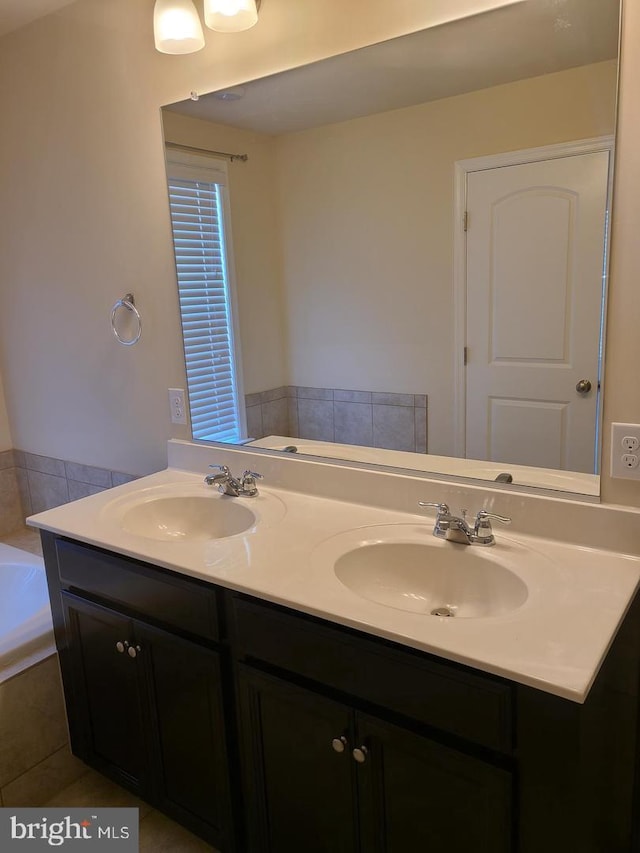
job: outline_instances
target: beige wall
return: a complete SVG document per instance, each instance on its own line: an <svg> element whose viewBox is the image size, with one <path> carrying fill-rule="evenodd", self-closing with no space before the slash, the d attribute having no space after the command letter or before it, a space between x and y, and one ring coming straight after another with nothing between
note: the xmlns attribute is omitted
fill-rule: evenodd
<svg viewBox="0 0 640 853"><path fill-rule="evenodd" d="M203 148L248 154L247 162L238 161L229 163L228 170L231 223L240 332L244 388L246 395L288 384L285 353L284 310L282 302L280 258L280 239L276 213L274 137L244 131L164 111L163 122L166 141Z"/></svg>
<svg viewBox="0 0 640 853"><path fill-rule="evenodd" d="M640 507L640 482L611 479L608 475L610 455L610 422L640 423L640 340L638 319L640 315L640 288L637 283L640 266L640 241L637 236L640 219L640 99L640 53L637 48L640 31L640 3L629 0L624 4L616 166L614 185L613 226L607 325L607 346L605 362L605 385L604 408L602 501Z"/></svg>
<svg viewBox="0 0 640 853"><path fill-rule="evenodd" d="M207 32L207 49L190 57L163 56L153 51L150 0L83 0L2 39L0 54L0 110L4 118L0 144L0 205L5 219L0 234L0 357L14 443L26 450L141 474L166 464L165 440L170 434L166 388L184 383L164 175L159 106L188 97L190 90L210 91L503 3L477 0L395 0L391 17L387 0L270 0L264 3L259 26L235 37ZM623 69L621 140L618 161L605 420L640 421L640 385L637 380L639 290L635 281L640 260L635 231L639 217L640 151L634 139L640 131L640 56L632 50L640 34L640 5L628 2ZM114 300L133 289L146 322L142 343L129 349L115 345L109 327L109 313ZM603 494L610 499L640 505L640 485L606 481Z"/></svg>
<svg viewBox="0 0 640 853"><path fill-rule="evenodd" d="M3 386L2 377L0 374L0 452L13 448L12 436L11 438L8 415L6 407Z"/></svg>
<svg viewBox="0 0 640 853"><path fill-rule="evenodd" d="M0 359L4 366L5 393L14 443L25 450L135 473L145 473L166 465L166 438L188 434L169 425L167 388L185 384L165 183L159 106L186 98L192 90L209 91L469 13L504 4L487 0L434 0L426 10L423 0L397 1L391 23L384 0L353 0L347 6L339 0L268 0L257 28L232 36L208 32L206 49L187 58L157 54L152 41L152 4L147 0L81 0L4 38L0 52L0 111L4 118L0 144L1 205L6 224L0 231ZM139 345L127 349L115 343L108 323L112 304L127 291L133 291L144 319L144 333Z"/></svg>
<svg viewBox="0 0 640 853"><path fill-rule="evenodd" d="M407 393L429 394L429 453L454 454L454 396L453 207L454 165L457 160L611 134L615 125L616 62L606 62L277 138L284 269L289 336L290 384Z"/></svg>

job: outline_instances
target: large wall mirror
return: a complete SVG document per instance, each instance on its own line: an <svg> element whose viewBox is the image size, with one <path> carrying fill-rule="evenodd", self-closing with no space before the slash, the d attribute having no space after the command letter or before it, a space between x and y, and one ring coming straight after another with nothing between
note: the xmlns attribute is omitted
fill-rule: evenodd
<svg viewBox="0 0 640 853"><path fill-rule="evenodd" d="M615 133L620 7L619 0L528 0L163 108L169 191L194 439L248 443L258 447L587 494L598 495L610 196Z"/></svg>

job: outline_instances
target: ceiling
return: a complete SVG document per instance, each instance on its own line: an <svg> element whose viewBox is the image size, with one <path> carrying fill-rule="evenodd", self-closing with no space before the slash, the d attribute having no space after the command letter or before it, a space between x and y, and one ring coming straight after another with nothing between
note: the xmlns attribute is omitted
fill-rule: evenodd
<svg viewBox="0 0 640 853"><path fill-rule="evenodd" d="M70 4L76 0L0 0L0 36L17 29L39 18Z"/></svg>
<svg viewBox="0 0 640 853"><path fill-rule="evenodd" d="M476 15L245 84L240 100L223 100L215 93L167 107L173 111L222 124L275 135L431 101L617 57L619 29L619 0L526 0L520 3Z"/></svg>

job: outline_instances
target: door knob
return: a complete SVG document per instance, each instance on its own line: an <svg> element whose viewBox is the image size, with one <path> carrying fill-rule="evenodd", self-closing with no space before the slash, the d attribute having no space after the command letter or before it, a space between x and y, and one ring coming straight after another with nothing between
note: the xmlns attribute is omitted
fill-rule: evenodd
<svg viewBox="0 0 640 853"><path fill-rule="evenodd" d="M588 379L581 379L576 385L576 391L581 394L586 394L591 391L592 387L592 382Z"/></svg>

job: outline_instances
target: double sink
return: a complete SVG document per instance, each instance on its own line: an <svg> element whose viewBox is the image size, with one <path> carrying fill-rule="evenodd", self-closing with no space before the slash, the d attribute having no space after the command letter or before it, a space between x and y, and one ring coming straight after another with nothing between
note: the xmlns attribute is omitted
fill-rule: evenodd
<svg viewBox="0 0 640 853"><path fill-rule="evenodd" d="M583 703L640 584L640 557L561 541L524 531L540 529L539 498L511 500L489 490L455 490L445 484L376 472L359 479L360 472L326 470L322 463L269 460L266 483L255 497L229 497L202 481L212 450L181 443L171 450L179 465L110 490L32 516L28 523L58 535L331 622L516 681ZM416 504L423 496L481 507L513 510L515 532L498 530L493 548L459 544L434 536L434 516L425 516ZM584 509L580 515L595 525L595 512ZM220 455L237 467L237 454ZM249 465L257 462L248 453L239 459ZM554 502L553 513L565 513L561 502Z"/></svg>
<svg viewBox="0 0 640 853"><path fill-rule="evenodd" d="M426 522L412 526L409 535L405 525L387 525L347 530L320 543L315 549L315 558L326 556L326 564L346 590L376 604L425 616L475 618L501 615L522 606L528 598L528 586L499 548L480 548L437 540L431 535L432 527ZM287 512L283 500L266 490L260 489L260 500L227 497L206 486L197 490L174 486L142 489L111 501L102 509L102 515L130 535L177 545L225 539L245 535L280 521Z"/></svg>

